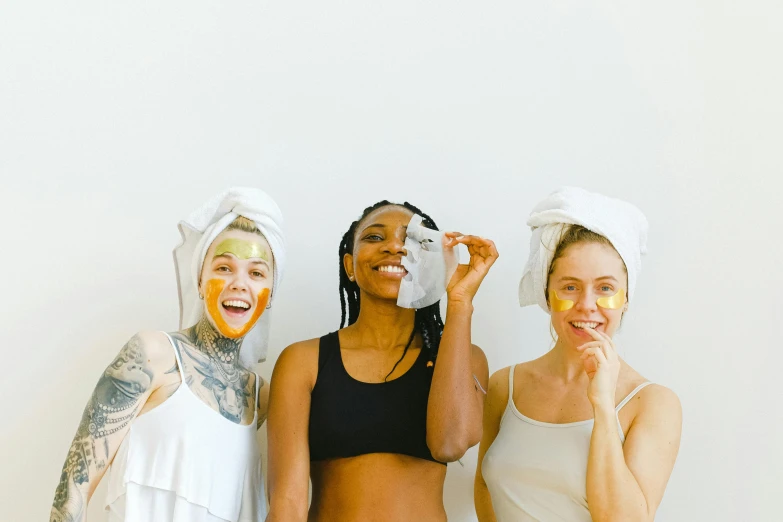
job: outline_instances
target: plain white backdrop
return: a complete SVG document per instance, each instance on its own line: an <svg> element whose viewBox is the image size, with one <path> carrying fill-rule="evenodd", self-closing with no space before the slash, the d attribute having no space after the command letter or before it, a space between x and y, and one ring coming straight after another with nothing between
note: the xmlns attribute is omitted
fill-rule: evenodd
<svg viewBox="0 0 783 522"><path fill-rule="evenodd" d="M492 370L541 355L550 345L547 317L539 308L518 308L516 290L528 249L527 214L537 201L562 184L575 185L631 201L645 211L652 228L636 295L617 342L625 359L648 378L675 389L684 404L682 448L657 521L781 521L779 496L783 481L780 327L783 322L780 217L783 69L780 65L782 3L772 0L632 3L613 0L514 2L250 2L246 1L64 2L3 2L0 18L0 270L3 295L0 301L1 398L0 455L0 519L18 521L46 520L69 443L97 377L127 339L139 329L176 330L178 309L171 251L180 240L175 223L216 191L235 184L259 186L276 198L286 216L290 263L274 310L270 357L259 369L268 378L278 353L288 344L335 330L339 322L337 252L340 236L362 209L380 199L410 200L444 227L495 239L501 255L476 297L473 341L485 349ZM445 502L451 521L475 521L472 503L476 447L458 464L449 465ZM89 522L104 520L102 487L90 507Z"/></svg>

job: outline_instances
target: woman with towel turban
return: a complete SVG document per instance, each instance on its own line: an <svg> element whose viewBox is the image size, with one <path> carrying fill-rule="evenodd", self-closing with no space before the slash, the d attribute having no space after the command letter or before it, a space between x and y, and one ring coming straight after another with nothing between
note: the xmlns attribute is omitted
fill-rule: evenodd
<svg viewBox="0 0 783 522"><path fill-rule="evenodd" d="M560 189L535 207L527 224L533 228L530 256L520 284L520 305L539 304L551 317L551 324L557 335L555 346L541 358L497 371L490 379L475 484L476 507L480 522L652 520L661 500L678 451L681 429L681 408L677 396L667 388L651 383L618 357L612 340L630 300L635 297L636 280L646 248L647 220L634 205L575 188Z"/></svg>
<svg viewBox="0 0 783 522"><path fill-rule="evenodd" d="M285 261L282 216L276 203L260 189L234 188L216 196L179 225L184 241L174 252L179 288L181 330L175 333L141 332L132 337L100 378L86 408L67 457L55 495L51 521L85 521L87 502L110 465L107 504L110 521L143 522L257 522L265 519L266 503L256 431L266 417L268 387L250 368L266 356L270 303L277 292Z"/></svg>
<svg viewBox="0 0 783 522"><path fill-rule="evenodd" d="M445 327L439 312L440 291L432 302L417 309L398 305L409 252L414 250L408 229L417 215L430 230L438 230L430 218L408 203L400 205L383 201L366 209L344 235L339 248L340 293L343 315L340 330L323 337L293 344L283 351L273 373L269 415L269 450L270 522L321 521L362 522L373 520L398 522L447 520L442 498L447 462L457 460L480 439L484 388L489 377L486 359L481 349L471 343L472 299L498 254L492 241L450 232L439 238L446 249L465 243L470 255L469 264L457 266L452 276L442 277L448 304ZM308 478L312 478L312 503L308 511Z"/></svg>

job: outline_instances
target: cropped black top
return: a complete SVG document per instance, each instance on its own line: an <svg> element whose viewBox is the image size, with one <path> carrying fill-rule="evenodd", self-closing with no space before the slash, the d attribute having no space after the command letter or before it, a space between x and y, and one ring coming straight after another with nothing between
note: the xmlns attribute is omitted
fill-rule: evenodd
<svg viewBox="0 0 783 522"><path fill-rule="evenodd" d="M311 404L309 422L309 437L310 457L312 461L351 457L372 453L394 453L407 455L435 462L426 442L426 423L428 399L433 371L433 367L428 367L422 350L411 368L401 376L385 383L365 383L352 378L347 372L343 364L337 331L320 338L318 372L316 382L311 394Z"/></svg>

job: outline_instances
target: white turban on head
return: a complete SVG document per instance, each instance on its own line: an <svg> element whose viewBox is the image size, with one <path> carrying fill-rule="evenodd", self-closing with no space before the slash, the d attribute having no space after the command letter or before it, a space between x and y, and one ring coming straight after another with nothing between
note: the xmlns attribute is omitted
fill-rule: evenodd
<svg viewBox="0 0 783 522"><path fill-rule="evenodd" d="M547 278L556 247L565 229L570 225L580 225L607 238L612 244L624 262L628 276L628 300L634 295L637 277L641 269L641 256L646 253L648 223L643 213L632 204L574 187L562 187L534 206L526 224L532 228L529 257L519 286L519 306L538 304L549 314L546 295Z"/></svg>
<svg viewBox="0 0 783 522"><path fill-rule="evenodd" d="M270 303L276 296L285 266L285 250L282 213L273 199L260 189L241 187L231 187L211 199L178 225L183 241L174 251L174 255L180 302L180 329L189 328L200 320L204 312L203 302L198 296L198 285L204 259L211 242L238 217L242 216L254 222L271 247L274 261L273 280ZM266 359L271 310L265 310L258 321L243 339L240 354L240 361L248 367Z"/></svg>

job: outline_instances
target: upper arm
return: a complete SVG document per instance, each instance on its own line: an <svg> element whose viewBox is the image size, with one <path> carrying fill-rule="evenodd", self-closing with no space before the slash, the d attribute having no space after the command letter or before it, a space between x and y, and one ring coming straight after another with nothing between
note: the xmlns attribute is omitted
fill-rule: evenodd
<svg viewBox="0 0 783 522"><path fill-rule="evenodd" d="M165 357L161 354L159 337L164 334L152 332L141 332L131 338L101 375L87 404L68 453L54 500L53 513L69 513L76 519L80 509L86 508L86 503L114 457L131 424L156 386L159 377L165 370ZM170 349L168 355L173 359Z"/></svg>
<svg viewBox="0 0 783 522"><path fill-rule="evenodd" d="M257 412L257 428L260 428L261 426L266 420L268 412L269 402L270 385L260 375L256 376L259 380L258 385Z"/></svg>
<svg viewBox="0 0 783 522"><path fill-rule="evenodd" d="M483 421L483 433L479 448L478 458L474 482L474 502L478 519L482 522L488 522L496 520L488 489L483 476L483 460L488 449L497 437L508 394L508 368L495 372L489 380L489 386L484 408Z"/></svg>
<svg viewBox="0 0 783 522"><path fill-rule="evenodd" d="M486 356L481 348L475 345L471 345L471 370L474 381L473 384L475 390L474 399L478 408L478 415L476 423L472 428L469 443L471 447L478 443L481 437L482 429L482 424L480 420L483 416L483 410L485 403L485 392L487 389L489 377L488 364Z"/></svg>
<svg viewBox="0 0 783 522"><path fill-rule="evenodd" d="M482 461L487 450L494 441L499 431L501 418L505 408L508 391L508 367L494 373L489 380L487 393L483 413L483 433L480 441L476 477L476 482L484 483L482 472Z"/></svg>
<svg viewBox="0 0 783 522"><path fill-rule="evenodd" d="M640 392L639 410L629 429L623 449L626 464L638 483L646 500L650 515L652 518L661 501L679 449L682 421L682 413L680 401L674 392L662 386L654 385Z"/></svg>
<svg viewBox="0 0 783 522"><path fill-rule="evenodd" d="M268 434L269 484L271 508L275 508L275 503L292 502L299 510L307 508L308 495L310 454L309 447L309 419L312 389L314 385L317 372L318 349L317 340L297 343L286 348L281 354L276 363L271 381L269 403Z"/></svg>

